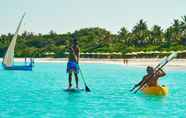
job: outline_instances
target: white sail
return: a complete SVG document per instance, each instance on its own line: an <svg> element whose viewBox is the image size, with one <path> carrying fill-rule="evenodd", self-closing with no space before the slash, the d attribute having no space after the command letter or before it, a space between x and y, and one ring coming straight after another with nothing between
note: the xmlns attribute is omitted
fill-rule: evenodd
<svg viewBox="0 0 186 118"><path fill-rule="evenodd" d="M9 67L11 67L13 65L14 55L14 51L16 43L16 41L20 27L22 23L23 19L25 15L25 14L24 12L23 16L22 16L17 28L15 33L9 46L3 59L3 62L4 66Z"/></svg>

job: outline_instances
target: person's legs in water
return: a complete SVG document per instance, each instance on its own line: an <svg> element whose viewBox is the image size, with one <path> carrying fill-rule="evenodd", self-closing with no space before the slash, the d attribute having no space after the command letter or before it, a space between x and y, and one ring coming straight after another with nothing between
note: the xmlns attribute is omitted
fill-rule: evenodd
<svg viewBox="0 0 186 118"><path fill-rule="evenodd" d="M72 86L72 72L69 72L69 88L68 86L69 90Z"/></svg>
<svg viewBox="0 0 186 118"><path fill-rule="evenodd" d="M74 73L75 77L76 84L76 88L78 88L78 74L76 73Z"/></svg>

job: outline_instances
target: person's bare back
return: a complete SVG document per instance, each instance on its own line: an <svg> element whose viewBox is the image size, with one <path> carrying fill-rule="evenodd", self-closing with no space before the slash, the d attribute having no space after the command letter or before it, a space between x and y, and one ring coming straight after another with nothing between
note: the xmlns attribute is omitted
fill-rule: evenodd
<svg viewBox="0 0 186 118"><path fill-rule="evenodd" d="M162 77L166 75L164 71L160 69L158 72L154 73L155 70L153 68L149 68L152 69L148 71L148 68L147 71L148 74L144 76L143 80L145 81L147 86L159 86L159 85L158 81L160 77Z"/></svg>

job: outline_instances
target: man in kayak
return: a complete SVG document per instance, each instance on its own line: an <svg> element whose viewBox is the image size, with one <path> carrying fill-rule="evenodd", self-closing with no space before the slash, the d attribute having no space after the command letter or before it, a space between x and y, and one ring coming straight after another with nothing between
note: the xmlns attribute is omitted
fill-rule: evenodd
<svg viewBox="0 0 186 118"><path fill-rule="evenodd" d="M79 64L80 53L80 49L78 45L77 40L74 39L73 42L72 46L70 47L69 52L67 67L67 72L69 75L69 79L68 77L69 81L69 88L68 86L69 90L72 86L72 73L74 73L76 84L76 88L78 88L78 79L79 67L78 62Z"/></svg>
<svg viewBox="0 0 186 118"><path fill-rule="evenodd" d="M157 71L153 69L155 68L148 66L146 70L147 71L147 75L144 76L142 81L138 84L135 86L140 86L144 85L150 87L155 86L159 86L158 81L159 78L165 76L166 74L161 68L158 72L154 72Z"/></svg>

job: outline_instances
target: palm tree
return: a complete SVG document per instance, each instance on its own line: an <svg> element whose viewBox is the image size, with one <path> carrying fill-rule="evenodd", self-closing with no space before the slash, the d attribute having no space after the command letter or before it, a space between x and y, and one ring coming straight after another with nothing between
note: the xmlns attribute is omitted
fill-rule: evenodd
<svg viewBox="0 0 186 118"><path fill-rule="evenodd" d="M182 16L181 19L182 17L181 23L180 25L182 26L180 26L183 33L186 33L186 16Z"/></svg>
<svg viewBox="0 0 186 118"><path fill-rule="evenodd" d="M180 41L181 37L181 28L180 30L181 23L178 19L174 19L174 21L172 27L173 30L172 35L172 41Z"/></svg>
<svg viewBox="0 0 186 118"><path fill-rule="evenodd" d="M152 44L161 44L159 43L163 42L163 31L160 26L156 25L155 24L152 28L151 34Z"/></svg>
<svg viewBox="0 0 186 118"><path fill-rule="evenodd" d="M135 43L135 44L143 46L144 45L149 43L150 35L150 30L149 32L148 27L145 21L144 22L142 18L139 22L139 23L136 24L133 29L132 32L134 35L134 39L133 39Z"/></svg>
<svg viewBox="0 0 186 118"><path fill-rule="evenodd" d="M186 16L182 16L181 19L182 19L181 24L182 25L186 27Z"/></svg>
<svg viewBox="0 0 186 118"><path fill-rule="evenodd" d="M121 43L125 43L128 44L128 34L129 34L128 30L124 27L122 27L118 33L119 33L118 36L119 41L121 41Z"/></svg>
<svg viewBox="0 0 186 118"><path fill-rule="evenodd" d="M171 27L167 28L164 34L166 44L168 44L168 46L169 46L172 40L173 28L174 27Z"/></svg>
<svg viewBox="0 0 186 118"><path fill-rule="evenodd" d="M182 16L181 19L182 19L181 22L181 27L180 25L181 32L181 36L182 34L181 39L181 44L186 44L186 16Z"/></svg>
<svg viewBox="0 0 186 118"><path fill-rule="evenodd" d="M180 26L181 28L181 23L178 19L174 19L173 22L172 26L171 26L168 28L167 29L165 32L165 39L168 44L171 44L171 42L175 42L176 43L180 41L182 36L182 32Z"/></svg>

